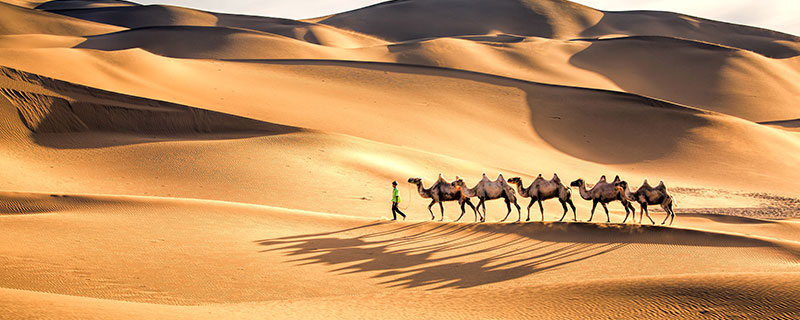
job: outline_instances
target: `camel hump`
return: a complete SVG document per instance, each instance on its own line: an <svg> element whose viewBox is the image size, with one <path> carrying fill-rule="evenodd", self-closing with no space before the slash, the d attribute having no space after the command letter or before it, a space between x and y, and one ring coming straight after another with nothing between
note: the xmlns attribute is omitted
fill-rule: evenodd
<svg viewBox="0 0 800 320"><path fill-rule="evenodd" d="M602 181L606 181L606 176L604 175L602 175L600 179Z"/></svg>
<svg viewBox="0 0 800 320"><path fill-rule="evenodd" d="M660 181L658 185L655 187L658 189L666 189L666 187L663 181Z"/></svg>
<svg viewBox="0 0 800 320"><path fill-rule="evenodd" d="M561 181L557 174L555 172L552 179L555 183L556 182L560 183Z"/></svg>
<svg viewBox="0 0 800 320"><path fill-rule="evenodd" d="M620 182L621 180L619 176L620 175L616 175L614 181L615 182Z"/></svg>
<svg viewBox="0 0 800 320"><path fill-rule="evenodd" d="M539 175L538 173L538 177L542 177L542 176L541 172Z"/></svg>
<svg viewBox="0 0 800 320"><path fill-rule="evenodd" d="M649 186L648 180L645 178L643 182L643 186Z"/></svg>

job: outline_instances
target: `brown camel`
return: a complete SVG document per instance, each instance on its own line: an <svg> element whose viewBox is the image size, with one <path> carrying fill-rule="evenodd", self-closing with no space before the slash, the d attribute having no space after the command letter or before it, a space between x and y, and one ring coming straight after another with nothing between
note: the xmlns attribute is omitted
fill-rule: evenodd
<svg viewBox="0 0 800 320"><path fill-rule="evenodd" d="M607 222L611 223L609 213L606 204L612 201L618 200L621 201L626 212L626 215L629 214L629 210L635 210L623 195L621 190L613 184L620 181L619 176L616 177L613 183L608 183L604 175L603 175L599 181L589 190L586 189L584 180L580 178L570 183L571 186L579 188L579 193L582 198L593 202L590 218L586 221L592 221L594 212L597 204L600 203L604 209L607 216Z"/></svg>
<svg viewBox="0 0 800 320"><path fill-rule="evenodd" d="M451 185L460 189L463 195L467 197L478 197L479 201L477 208L483 207L483 214L480 221L485 221L486 215L485 201L503 198L508 208L508 214L500 221L506 221L512 210L510 204L513 202L518 211L518 223L521 219L521 209L517 202L514 189L508 184L501 173L495 181L489 180L484 172L481 179L474 188L468 188L462 179L458 178Z"/></svg>
<svg viewBox="0 0 800 320"><path fill-rule="evenodd" d="M639 223L641 223L645 213L651 223L656 224L650 216L647 207L649 205L660 205L667 215L662 223L662 226L670 217L670 225L673 223L675 215L672 208L674 203L674 198L667 192L666 187L662 181L655 187L651 187L646 178L642 185L634 192L631 191L626 181L620 181L614 184L623 191L623 195L630 201L640 203L640 218ZM635 224L635 210L632 219ZM627 215L623 223L627 220Z"/></svg>
<svg viewBox="0 0 800 320"><path fill-rule="evenodd" d="M443 202L448 201L458 201L461 208L461 215L454 221L457 221L461 219L465 213L465 203L471 207L475 213L475 221L477 221L478 212L475 206L471 203L470 199L464 196L459 189L454 187L439 174L439 176L437 180L430 188L426 189L423 186L421 178L409 178L408 182L416 185L418 192L422 198L428 198L432 199L431 203L427 206L433 220L436 218L431 209L434 204L439 203L442 217L439 221L444 220L444 215Z"/></svg>
<svg viewBox="0 0 800 320"><path fill-rule="evenodd" d="M523 197L530 197L531 201L527 207L528 217L526 221L530 221L530 208L534 202L538 202L543 222L544 216L542 201L554 198L558 198L564 210L564 213L559 221L563 221L568 211L567 204L571 206L574 216L573 221L577 221L576 212L575 207L571 199L571 190L562 184L560 179L555 173L551 180L545 180L540 173L528 188L525 188L520 177L516 177L508 179L508 183L516 184L518 193Z"/></svg>

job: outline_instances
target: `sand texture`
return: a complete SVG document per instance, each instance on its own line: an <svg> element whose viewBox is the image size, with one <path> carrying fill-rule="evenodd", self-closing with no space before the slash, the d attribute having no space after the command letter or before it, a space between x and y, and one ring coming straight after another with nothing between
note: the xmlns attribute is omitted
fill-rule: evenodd
<svg viewBox="0 0 800 320"><path fill-rule="evenodd" d="M110 0L0 1L0 219L0 319L354 319L462 319L601 318L605 319L800 318L800 37L667 12L605 12L561 0L425 0L391 1L348 12L304 20L214 13L185 8ZM517 189L509 220L504 200L486 201L486 222L480 223L471 207L463 214L455 201L432 206L407 179L418 176L427 189L440 177L473 186L483 177L520 177L526 187L540 175L549 180L555 173L570 192L578 222L554 199L543 201L544 213ZM590 186L618 175L635 190L646 179L653 187L663 180L674 200L675 223L661 226L667 215L657 203L648 207L655 225L637 211L633 224L619 201L608 203L610 224L600 204L588 223L592 206L570 182L582 178ZM407 220L391 222L391 184L396 179Z"/></svg>

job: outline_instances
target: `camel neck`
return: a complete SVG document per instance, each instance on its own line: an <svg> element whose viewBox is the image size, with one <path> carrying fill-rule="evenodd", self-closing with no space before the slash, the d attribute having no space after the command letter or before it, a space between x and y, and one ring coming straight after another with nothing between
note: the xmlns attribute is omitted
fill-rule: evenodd
<svg viewBox="0 0 800 320"><path fill-rule="evenodd" d="M421 197L422 196L424 198L431 198L430 190L424 188L422 182L419 182L415 185L417 185L417 190Z"/></svg>
<svg viewBox="0 0 800 320"><path fill-rule="evenodd" d="M465 183L461 188L461 192L467 197L474 197L476 194L475 190L477 187L477 186L473 188L468 188Z"/></svg>
<svg viewBox="0 0 800 320"><path fill-rule="evenodd" d="M530 186L527 188L524 187L522 182L520 180L520 182L516 184L517 188L517 190L521 196L529 196Z"/></svg>
<svg viewBox="0 0 800 320"><path fill-rule="evenodd" d="M585 184L583 183L578 186L580 196L585 200L592 200L591 194L590 193L588 189L587 191Z"/></svg>

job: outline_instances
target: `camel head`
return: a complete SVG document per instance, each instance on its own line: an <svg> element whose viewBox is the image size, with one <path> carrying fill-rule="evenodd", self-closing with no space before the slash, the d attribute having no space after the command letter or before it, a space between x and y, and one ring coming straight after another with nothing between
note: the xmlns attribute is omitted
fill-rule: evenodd
<svg viewBox="0 0 800 320"><path fill-rule="evenodd" d="M575 180L570 183L570 186L575 187L579 187L583 185L584 185L584 180L580 178L576 180Z"/></svg>
<svg viewBox="0 0 800 320"><path fill-rule="evenodd" d="M457 188L466 188L466 185L463 180L464 179L458 178L452 182L451 185L452 187Z"/></svg>
<svg viewBox="0 0 800 320"><path fill-rule="evenodd" d="M414 184L418 184L422 182L422 180L421 178L417 178L413 177L408 179L408 182Z"/></svg>
<svg viewBox="0 0 800 320"><path fill-rule="evenodd" d="M521 184L522 184L522 181L520 177L512 177L507 180L508 183Z"/></svg>

